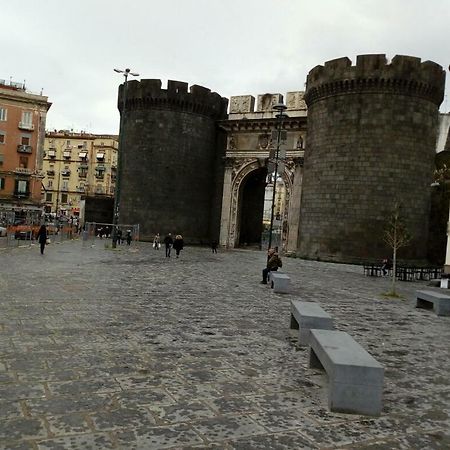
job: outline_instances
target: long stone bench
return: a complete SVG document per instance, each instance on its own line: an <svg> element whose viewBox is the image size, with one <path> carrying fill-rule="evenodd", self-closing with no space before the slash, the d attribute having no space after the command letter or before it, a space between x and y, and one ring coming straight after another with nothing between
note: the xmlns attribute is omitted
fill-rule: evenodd
<svg viewBox="0 0 450 450"><path fill-rule="evenodd" d="M442 316L450 316L450 296L443 294L439 292L428 290L417 290L416 293L416 308L432 308L437 315Z"/></svg>
<svg viewBox="0 0 450 450"><path fill-rule="evenodd" d="M290 288L290 277L286 274L275 271L270 273L270 285L276 293L288 293Z"/></svg>
<svg viewBox="0 0 450 450"><path fill-rule="evenodd" d="M309 345L310 329L334 329L333 320L331 316L320 307L317 303L292 300L291 303L291 315L290 328L299 330L299 345L304 346Z"/></svg>
<svg viewBox="0 0 450 450"><path fill-rule="evenodd" d="M341 331L312 329L310 333L310 367L324 369L327 373L329 380L329 394L328 401L330 410L336 412L361 414L375 416L381 414L382 404L382 396L384 373L384 369L372 356L347 333Z"/></svg>

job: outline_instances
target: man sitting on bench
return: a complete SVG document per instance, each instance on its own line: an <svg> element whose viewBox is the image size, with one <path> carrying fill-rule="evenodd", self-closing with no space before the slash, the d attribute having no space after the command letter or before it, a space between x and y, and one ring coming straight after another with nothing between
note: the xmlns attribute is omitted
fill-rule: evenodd
<svg viewBox="0 0 450 450"><path fill-rule="evenodd" d="M267 284L267 276L269 272L276 271L280 268L282 267L282 262L277 252L274 248L270 248L268 251L268 258L267 267L263 269L262 273L263 279L260 284Z"/></svg>

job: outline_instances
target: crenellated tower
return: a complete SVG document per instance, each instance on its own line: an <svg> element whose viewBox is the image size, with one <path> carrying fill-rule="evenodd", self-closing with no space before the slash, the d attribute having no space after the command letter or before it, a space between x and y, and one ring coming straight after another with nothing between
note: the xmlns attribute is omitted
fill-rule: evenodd
<svg viewBox="0 0 450 450"><path fill-rule="evenodd" d="M168 81L167 89L162 89L161 79L147 79L128 82L125 113L123 124L122 183L120 206L120 223L140 223L141 239L148 240L157 232L163 235L169 232L182 234L188 242L209 242L212 235L218 235L220 217L221 187L225 142L215 122L226 117L228 100L204 87L194 85L188 90L188 83L176 81ZM124 84L119 87L118 108L122 109Z"/></svg>
<svg viewBox="0 0 450 450"><path fill-rule="evenodd" d="M432 178L438 109L444 95L445 73L440 65L429 61L423 62L418 58L406 56L395 56L389 64L385 55L361 55L354 66L347 57L333 60L311 70L308 76L305 98L308 108L308 130L305 156L299 236L300 241L299 256L349 262L386 257L388 250L383 241L383 228L395 201L402 205L408 228L413 235L413 242L402 251L401 257L412 259L424 259L426 255L430 185Z"/></svg>

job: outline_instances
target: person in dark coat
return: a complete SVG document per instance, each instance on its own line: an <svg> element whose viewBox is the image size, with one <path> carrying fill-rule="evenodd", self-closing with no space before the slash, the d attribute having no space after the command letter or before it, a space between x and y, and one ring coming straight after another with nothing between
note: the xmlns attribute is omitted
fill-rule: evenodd
<svg viewBox="0 0 450 450"><path fill-rule="evenodd" d="M171 249L174 242L171 233L169 233L164 239L165 248L166 252L166 257L170 257Z"/></svg>
<svg viewBox="0 0 450 450"><path fill-rule="evenodd" d="M177 235L174 241L173 246L176 252L176 258L179 258L180 252L183 249L184 243L183 239L181 235Z"/></svg>
<svg viewBox="0 0 450 450"><path fill-rule="evenodd" d="M263 279L260 284L267 284L267 279L268 273L272 271L277 271L279 267L280 268L282 267L282 263L281 259L278 254L275 250L276 249L272 248L268 250L268 258L267 267L263 269L262 274Z"/></svg>
<svg viewBox="0 0 450 450"><path fill-rule="evenodd" d="M212 254L213 253L217 253L218 242L215 240L214 239L211 243Z"/></svg>
<svg viewBox="0 0 450 450"><path fill-rule="evenodd" d="M48 233L47 232L46 226L43 223L40 228L36 236L36 238L38 241L40 245L40 252L42 256L44 253L45 246L47 242Z"/></svg>
<svg viewBox="0 0 450 450"><path fill-rule="evenodd" d="M126 240L128 247L131 244L132 238L131 230L127 230L126 235Z"/></svg>

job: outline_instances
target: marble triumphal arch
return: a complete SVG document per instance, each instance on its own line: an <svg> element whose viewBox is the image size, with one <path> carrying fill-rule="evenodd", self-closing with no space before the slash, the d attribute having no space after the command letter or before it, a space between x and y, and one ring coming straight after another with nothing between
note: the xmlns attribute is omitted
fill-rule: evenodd
<svg viewBox="0 0 450 450"><path fill-rule="evenodd" d="M264 201L269 174L267 169L270 150L276 146L276 140L271 138L278 125L273 106L283 100L281 94L266 94L258 96L256 112L254 108L255 99L251 96L239 96L230 98L230 112L227 120L220 122L220 126L227 132L227 143L223 189L220 238L220 244L229 248L260 243L263 225ZM277 187L278 194L282 194L279 222L281 227L282 244L284 251L296 251L297 247L301 194L306 128L306 107L303 97L303 92L291 92L286 95L287 117L282 120L282 129L286 130L283 156L278 174Z"/></svg>

